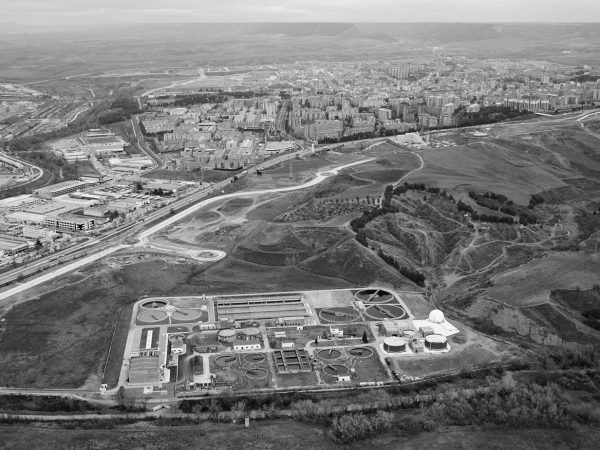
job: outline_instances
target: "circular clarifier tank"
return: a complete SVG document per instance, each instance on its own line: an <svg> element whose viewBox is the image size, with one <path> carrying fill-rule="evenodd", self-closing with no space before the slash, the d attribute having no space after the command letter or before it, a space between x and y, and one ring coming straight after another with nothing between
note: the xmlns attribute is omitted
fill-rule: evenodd
<svg viewBox="0 0 600 450"><path fill-rule="evenodd" d="M350 372L349 368L346 366L338 364L332 364L325 366L323 369L323 373L329 376L335 377L338 376L347 376Z"/></svg>
<svg viewBox="0 0 600 450"><path fill-rule="evenodd" d="M326 308L319 311L319 317L322 323L342 323L358 321L360 317L359 313L353 309L349 307L329 307L331 308Z"/></svg>
<svg viewBox="0 0 600 450"><path fill-rule="evenodd" d="M167 306L167 302L163 300L152 300L142 303L142 308L147 309L153 309L162 308L166 306Z"/></svg>
<svg viewBox="0 0 600 450"><path fill-rule="evenodd" d="M390 292L386 290L382 289L364 289L359 291L355 294L355 298L365 303L386 303L394 301L394 295Z"/></svg>
<svg viewBox="0 0 600 450"><path fill-rule="evenodd" d="M365 312L368 317L375 320L396 320L404 318L407 315L405 310L400 305L394 304L374 304L367 307Z"/></svg>
<svg viewBox="0 0 600 450"><path fill-rule="evenodd" d="M201 311L193 309L178 309L172 313L171 318L174 323L196 322L200 319L202 315Z"/></svg>
<svg viewBox="0 0 600 450"><path fill-rule="evenodd" d="M339 350L333 349L324 349L319 351L318 350L317 355L320 359L327 360L332 360L337 359L341 357L341 353Z"/></svg>
<svg viewBox="0 0 600 450"><path fill-rule="evenodd" d="M140 312L137 316L138 323L149 324L157 324L165 322L168 320L168 316L166 312L159 310L146 310Z"/></svg>

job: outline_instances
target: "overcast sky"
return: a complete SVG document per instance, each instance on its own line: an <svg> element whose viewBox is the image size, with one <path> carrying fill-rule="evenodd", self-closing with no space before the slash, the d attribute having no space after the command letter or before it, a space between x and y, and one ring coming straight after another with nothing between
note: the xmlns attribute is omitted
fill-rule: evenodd
<svg viewBox="0 0 600 450"><path fill-rule="evenodd" d="M511 21L528 22L581 22L600 21L600 0L380 0L140 0L1 0L0 22L8 22L32 25L62 25L81 26L108 23L161 22L241 22L304 21L368 22L507 22Z"/></svg>

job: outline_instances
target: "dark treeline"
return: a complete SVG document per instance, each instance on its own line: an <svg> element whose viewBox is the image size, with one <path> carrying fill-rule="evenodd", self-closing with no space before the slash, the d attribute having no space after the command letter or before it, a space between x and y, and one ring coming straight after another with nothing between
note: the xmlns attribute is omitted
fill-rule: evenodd
<svg viewBox="0 0 600 450"><path fill-rule="evenodd" d="M516 204L503 195L491 192L480 194L470 191L468 196L472 199L480 206L509 215L514 217L518 216L518 223L525 225L537 223L537 217L528 210L532 208L532 204L540 203L543 199L538 196L533 196L528 207L526 207ZM497 217L495 216L479 215L480 219L473 219L491 222L497 221L501 223L504 218L500 218L489 220L480 217ZM504 223L514 223L514 221L507 221Z"/></svg>
<svg viewBox="0 0 600 450"><path fill-rule="evenodd" d="M103 125L108 124L115 123L130 119L132 115L140 113L139 105L136 99L132 96L121 95L110 105L110 109L102 112L98 115L98 122Z"/></svg>
<svg viewBox="0 0 600 450"><path fill-rule="evenodd" d="M448 195L446 191L442 191L440 188L427 186L423 183L412 183L404 182L404 184L393 189L393 195L400 195L405 193L409 190L422 191L430 193L430 194L439 195L444 198L450 200L454 202L454 199L452 195Z"/></svg>
<svg viewBox="0 0 600 450"><path fill-rule="evenodd" d="M471 395L446 396L423 406L420 413L416 415L379 411L371 416L360 413L346 414L330 419L330 433L335 441L342 444L349 444L393 429L398 436L412 436L427 431L434 431L441 426L482 426L490 430L505 429L532 429L536 428L555 429L572 429L578 424L597 424L597 419L589 409L581 411L566 402L559 388L555 385L524 384L520 383L514 386L494 385L484 391Z"/></svg>
<svg viewBox="0 0 600 450"><path fill-rule="evenodd" d="M197 104L216 103L222 103L228 100L228 96L220 94L212 93L206 93L204 94L193 94L182 96L177 96L173 104L174 106L181 107Z"/></svg>
<svg viewBox="0 0 600 450"><path fill-rule="evenodd" d="M520 118L534 114L526 110L519 110L506 106L495 106L481 107L480 112L467 113L465 105L458 107L455 111L456 123L457 127L481 125Z"/></svg>
<svg viewBox="0 0 600 450"><path fill-rule="evenodd" d="M420 287L424 287L425 277L420 271L408 267L402 266L400 264L393 256L386 254L380 247L378 254L384 261L395 268L404 276L412 281Z"/></svg>
<svg viewBox="0 0 600 450"><path fill-rule="evenodd" d="M528 208L531 209L538 204L540 204L544 202L544 200L543 196L536 194L532 194L528 205Z"/></svg>

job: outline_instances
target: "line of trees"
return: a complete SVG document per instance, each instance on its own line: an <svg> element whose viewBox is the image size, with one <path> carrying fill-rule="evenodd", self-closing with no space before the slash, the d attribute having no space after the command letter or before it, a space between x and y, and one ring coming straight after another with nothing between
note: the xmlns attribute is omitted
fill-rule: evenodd
<svg viewBox="0 0 600 450"><path fill-rule="evenodd" d="M399 262L392 256L387 254L380 248L378 252L379 257L383 259L387 263L395 268L404 276L412 281L420 287L424 287L425 278L424 274L417 270L409 267L401 266Z"/></svg>
<svg viewBox="0 0 600 450"><path fill-rule="evenodd" d="M435 187L427 186L423 183L412 183L404 182L404 184L396 187L393 191L393 195L400 195L405 193L409 190L429 192L430 194L439 195L444 198L454 201L453 195L448 195L445 190L442 191L439 187Z"/></svg>

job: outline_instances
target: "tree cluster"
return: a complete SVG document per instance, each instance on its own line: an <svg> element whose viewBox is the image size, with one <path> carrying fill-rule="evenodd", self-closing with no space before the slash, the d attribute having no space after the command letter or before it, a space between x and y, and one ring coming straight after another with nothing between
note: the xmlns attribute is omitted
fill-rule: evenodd
<svg viewBox="0 0 600 450"><path fill-rule="evenodd" d="M419 271L415 269L403 266L392 256L387 254L380 247L378 254L384 261L395 268L404 276L412 281L419 286L423 287L425 280L425 276Z"/></svg>
<svg viewBox="0 0 600 450"><path fill-rule="evenodd" d="M486 392L469 397L461 396L451 399L439 400L429 407L426 413L428 417L438 424L460 426L481 425L496 428L557 428L561 429L570 428L574 420L574 416L562 398L556 385L541 386L536 384L528 385L519 384L513 387L494 386Z"/></svg>
<svg viewBox="0 0 600 450"><path fill-rule="evenodd" d="M350 223L351 229L357 233L363 228L370 222L376 218L384 214L381 208L377 207L372 207L364 210L362 216L359 217L352 220Z"/></svg>
<svg viewBox="0 0 600 450"><path fill-rule="evenodd" d="M444 198L454 201L453 195L448 195L446 191L442 191L439 187L433 187L427 186L423 183L412 183L404 182L404 184L396 187L393 191L393 195L400 195L405 193L409 190L420 191L424 191L434 195L439 195Z"/></svg>
<svg viewBox="0 0 600 450"><path fill-rule="evenodd" d="M378 411L375 415L369 416L362 414L347 414L339 417L335 417L332 422L330 428L331 435L337 443L346 444L367 438L369 436L389 431L394 423L394 414L389 412L382 411Z"/></svg>
<svg viewBox="0 0 600 450"><path fill-rule="evenodd" d="M527 208L532 209L538 204L540 204L544 202L544 197L538 194L532 194Z"/></svg>

